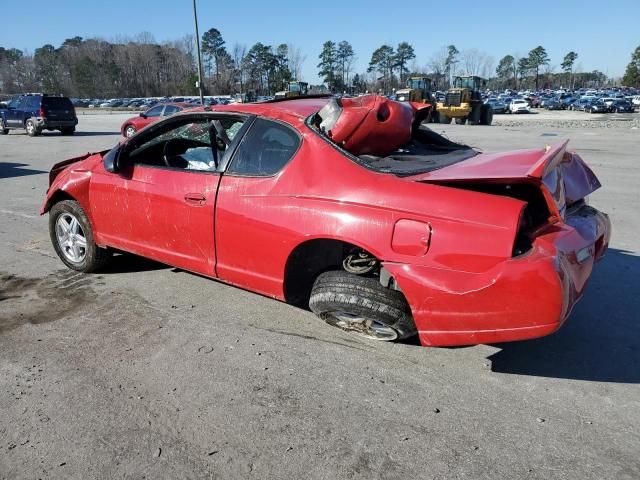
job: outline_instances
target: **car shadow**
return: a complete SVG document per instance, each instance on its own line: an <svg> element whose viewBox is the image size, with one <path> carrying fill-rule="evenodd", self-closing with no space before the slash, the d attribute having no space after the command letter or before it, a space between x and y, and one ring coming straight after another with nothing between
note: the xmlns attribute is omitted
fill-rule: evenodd
<svg viewBox="0 0 640 480"><path fill-rule="evenodd" d="M640 382L640 301L640 256L624 250L609 249L604 259L596 265L586 293L574 309L564 326L556 333L550 336L534 340L495 345L500 351L488 357L492 364L492 371L502 373L566 379L636 384Z"/></svg>
<svg viewBox="0 0 640 480"><path fill-rule="evenodd" d="M101 274L115 274L139 272L159 270L173 268L169 266L143 257L128 253L122 252L124 253L116 253L108 264L98 272Z"/></svg>
<svg viewBox="0 0 640 480"><path fill-rule="evenodd" d="M111 131L107 132L101 131L76 131L73 136L120 136L122 132L116 131Z"/></svg>
<svg viewBox="0 0 640 480"><path fill-rule="evenodd" d="M0 179L7 178L18 177L48 173L47 171L37 170L25 168L22 167L29 167L29 164L16 163L0 162Z"/></svg>

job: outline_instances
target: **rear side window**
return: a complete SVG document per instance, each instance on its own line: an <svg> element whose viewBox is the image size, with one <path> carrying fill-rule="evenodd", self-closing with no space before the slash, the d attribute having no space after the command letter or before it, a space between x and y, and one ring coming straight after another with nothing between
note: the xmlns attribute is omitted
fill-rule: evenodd
<svg viewBox="0 0 640 480"><path fill-rule="evenodd" d="M181 110L179 107L171 105L167 105L164 110L163 115L164 116L169 116Z"/></svg>
<svg viewBox="0 0 640 480"><path fill-rule="evenodd" d="M40 108L40 97L36 97L33 96L29 97L25 97L24 101L25 103L21 107L27 110L36 110Z"/></svg>
<svg viewBox="0 0 640 480"><path fill-rule="evenodd" d="M228 171L233 174L251 176L267 176L274 175L282 169L296 153L300 145L300 138L292 129L279 123L259 118L253 124L235 153L234 157Z"/></svg>
<svg viewBox="0 0 640 480"><path fill-rule="evenodd" d="M73 109L73 105L69 99L65 97L44 97L42 100L43 107L52 110L69 110Z"/></svg>

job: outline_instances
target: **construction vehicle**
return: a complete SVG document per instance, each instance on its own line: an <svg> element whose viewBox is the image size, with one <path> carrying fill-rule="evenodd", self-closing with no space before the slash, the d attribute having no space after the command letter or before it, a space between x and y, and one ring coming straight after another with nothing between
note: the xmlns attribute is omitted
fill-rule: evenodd
<svg viewBox="0 0 640 480"><path fill-rule="evenodd" d="M487 84L485 80L476 76L456 76L453 83L453 87L448 90L445 96L444 102L438 102L436 106L436 121L440 123L447 124L454 120L458 124L463 124L468 123L472 125L491 125L493 117L493 111L490 105L483 103L480 88Z"/></svg>
<svg viewBox="0 0 640 480"><path fill-rule="evenodd" d="M299 81L291 81L287 83L286 90L277 92L275 94L275 99L284 98L288 98L302 96L306 96L308 93L308 83Z"/></svg>
<svg viewBox="0 0 640 480"><path fill-rule="evenodd" d="M402 102L406 101L420 103L433 103L433 98L431 94L431 89L432 83L430 78L422 76L416 76L407 78L406 88L400 89L396 91L396 100Z"/></svg>

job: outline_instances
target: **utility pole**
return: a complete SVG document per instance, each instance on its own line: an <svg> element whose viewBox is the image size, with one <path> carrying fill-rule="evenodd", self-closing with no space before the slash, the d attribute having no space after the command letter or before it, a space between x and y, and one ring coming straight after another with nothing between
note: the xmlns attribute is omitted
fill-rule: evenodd
<svg viewBox="0 0 640 480"><path fill-rule="evenodd" d="M196 5L196 0L193 0L193 8L195 28L196 44L197 49L198 69L198 86L201 104L204 105L203 90L202 65L201 57L200 40L199 34L197 14Z"/></svg>

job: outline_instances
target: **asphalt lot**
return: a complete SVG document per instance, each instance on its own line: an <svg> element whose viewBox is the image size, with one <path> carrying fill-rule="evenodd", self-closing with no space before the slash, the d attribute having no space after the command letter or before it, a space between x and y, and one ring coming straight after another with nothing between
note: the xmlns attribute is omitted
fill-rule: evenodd
<svg viewBox="0 0 640 480"><path fill-rule="evenodd" d="M120 256L107 271L84 276L65 269L50 246L46 219L37 215L53 162L113 145L119 140L118 127L126 115L82 115L77 136L67 138L53 132L34 139L16 132L0 137L0 478L315 478L324 479L417 478L640 479L640 214L640 129L616 122L616 128L550 127L566 112L545 112L545 116L500 116L493 127L434 125L436 131L488 151L544 146L568 138L605 185L589 199L592 205L611 214L614 230L610 252L595 271L586 294L563 329L553 336L527 342L435 350L406 344L381 344L364 341L326 326L311 313L230 286L132 256Z"/></svg>

